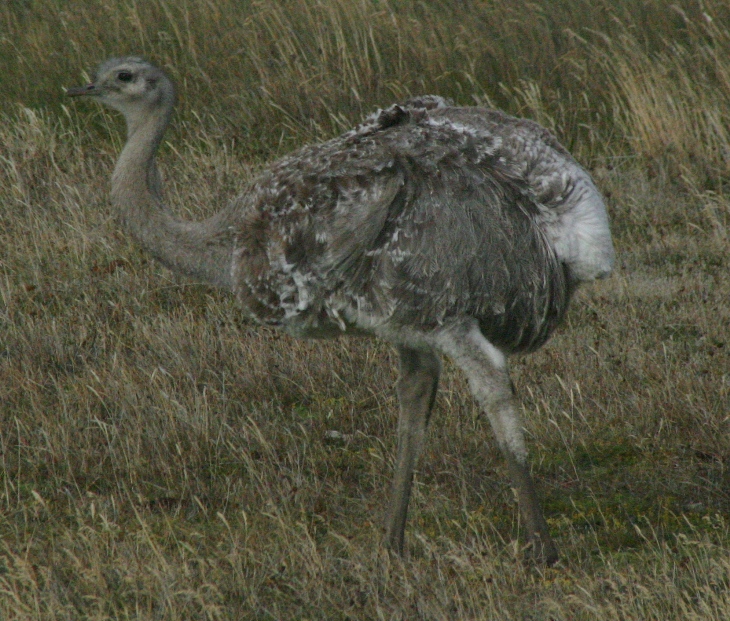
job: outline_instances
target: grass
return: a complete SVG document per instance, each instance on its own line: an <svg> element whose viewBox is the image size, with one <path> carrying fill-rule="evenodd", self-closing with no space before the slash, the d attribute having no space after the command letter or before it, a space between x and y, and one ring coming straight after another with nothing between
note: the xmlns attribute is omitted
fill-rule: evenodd
<svg viewBox="0 0 730 621"><path fill-rule="evenodd" d="M0 619L94 619L730 619L730 445L730 302L728 169L729 11L724 2L581 2L534 3L377 1L150 2L14 0L0 7L0 601ZM395 449L395 354L384 344L366 341L305 342L247 324L229 297L177 279L147 259L113 224L108 205L109 175L124 136L119 118L91 105L68 106L61 87L78 84L98 60L131 52L146 54L176 76L181 104L161 157L170 205L190 218L212 213L240 190L259 165L299 145L334 135L374 109L410 94L433 91L462 103L487 102L548 125L592 172L608 201L619 257L616 275L579 292L564 326L543 350L513 362L513 377L523 404L534 470L563 560L557 568L543 571L522 566L518 542L521 526L503 462L459 375L447 362L428 443L416 480L408 530L408 559L391 559L378 544Z"/></svg>

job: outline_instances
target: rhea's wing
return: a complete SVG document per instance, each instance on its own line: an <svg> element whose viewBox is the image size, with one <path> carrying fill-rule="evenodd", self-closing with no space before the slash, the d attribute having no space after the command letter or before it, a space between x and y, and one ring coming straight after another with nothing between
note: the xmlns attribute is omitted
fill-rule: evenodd
<svg viewBox="0 0 730 621"><path fill-rule="evenodd" d="M428 113L433 119L463 125L498 136L500 141L498 164L506 174L525 183L534 198L534 202L542 208L537 220L561 260L569 267L572 279L576 281L586 281L605 277L611 272L615 258L606 208L601 195L589 175L547 129L529 120L513 118L499 111L482 108L439 108Z"/></svg>
<svg viewBox="0 0 730 621"><path fill-rule="evenodd" d="M277 325L302 315L325 316L330 314L329 301L348 283L366 281L370 276L370 252L387 226L391 208L403 186L403 179L392 159L371 141L354 141L341 138L324 144L305 148L278 162L260 176L238 204L243 206L237 236L237 249L234 254L234 287L243 305L259 320Z"/></svg>
<svg viewBox="0 0 730 621"><path fill-rule="evenodd" d="M360 308L379 310L376 301L390 298L390 321L397 324L432 328L459 317L469 316L478 320L486 336L494 343L510 351L531 349L542 344L564 313L568 300L565 271L534 218L536 208L522 188L499 176L494 167L471 168L462 166L458 169L444 169L411 195L411 199L400 212L393 233L378 255L379 261L370 285L378 293L366 292Z"/></svg>

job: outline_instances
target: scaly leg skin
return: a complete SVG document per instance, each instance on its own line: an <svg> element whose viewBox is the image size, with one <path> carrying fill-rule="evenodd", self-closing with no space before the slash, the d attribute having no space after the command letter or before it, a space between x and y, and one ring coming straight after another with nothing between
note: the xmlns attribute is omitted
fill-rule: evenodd
<svg viewBox="0 0 730 621"><path fill-rule="evenodd" d="M385 522L385 545L400 555L404 554L404 532L412 484L413 472L424 445L426 432L437 389L440 370L440 359L433 351L416 349L402 346L398 348L400 359L400 375L397 386L397 391L400 407L398 427L398 447L390 503Z"/></svg>
<svg viewBox="0 0 730 621"><path fill-rule="evenodd" d="M518 505L528 530L530 545L526 552L526 558L540 564L551 566L556 563L559 557L558 551L549 533L548 527L543 515L537 493L529 469L529 465L525 462L520 463L507 451L503 449L512 481L518 496Z"/></svg>
<svg viewBox="0 0 730 621"><path fill-rule="evenodd" d="M527 532L530 544L527 555L537 563L552 565L558 560L558 551L550 536L530 473L522 423L515 401L504 355L483 336L475 321L469 324L447 328L438 335L436 343L442 352L452 358L467 376L472 393L489 419L499 446L506 460L513 485L517 491L518 504Z"/></svg>

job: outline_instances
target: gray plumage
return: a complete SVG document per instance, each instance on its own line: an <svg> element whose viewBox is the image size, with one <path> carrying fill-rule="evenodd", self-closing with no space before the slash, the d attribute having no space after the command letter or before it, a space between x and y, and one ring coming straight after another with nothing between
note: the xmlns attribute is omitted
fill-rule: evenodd
<svg viewBox="0 0 730 621"><path fill-rule="evenodd" d="M348 333L377 335L397 345L401 357L399 447L392 501L386 523L388 544L401 551L413 467L421 450L439 375L438 352L450 355L467 374L473 392L489 417L512 472L534 554L550 563L557 556L532 488L519 418L510 391L504 355L536 349L547 340L564 315L573 289L581 282L609 275L613 262L613 249L603 202L590 177L545 128L486 108L460 108L437 96L422 96L375 113L358 127L332 140L303 148L267 167L224 211L202 223L179 222L164 207L154 156L171 114L175 92L164 73L139 58L112 59L101 65L92 84L68 91L69 95L92 95L125 113L129 137L112 176L112 199L123 223L145 248L171 269L232 290L250 317L302 337L329 337Z"/></svg>
<svg viewBox="0 0 730 621"><path fill-rule="evenodd" d="M237 203L242 215L233 282L244 307L252 310L255 318L306 336L338 330L413 327L429 330L464 315L477 318L486 338L510 352L534 349L545 341L565 311L570 291L570 277L534 219L540 214L528 185L510 169L494 134L451 122L450 107L433 112L394 105L344 137L303 149L273 165L256 180L246 197ZM485 111L475 110L470 112L476 119Z"/></svg>

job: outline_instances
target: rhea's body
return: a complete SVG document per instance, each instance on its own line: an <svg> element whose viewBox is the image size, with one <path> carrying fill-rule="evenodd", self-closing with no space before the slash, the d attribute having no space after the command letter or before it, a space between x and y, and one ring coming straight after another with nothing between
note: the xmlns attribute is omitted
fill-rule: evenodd
<svg viewBox="0 0 730 621"><path fill-rule="evenodd" d="M481 108L416 108L406 104L380 112L357 129L331 141L300 150L266 169L230 208L230 226L234 232L231 285L243 307L258 321L278 326L297 336L335 336L347 331L370 332L391 339L401 330L428 332L465 317L475 318L486 339L506 353L532 350L542 345L562 318L576 283L609 274L614 255L602 201L590 178L545 130L534 124ZM582 237L586 242L569 242Z"/></svg>

